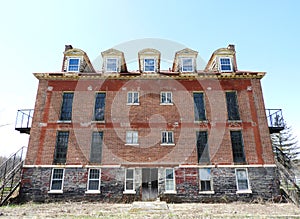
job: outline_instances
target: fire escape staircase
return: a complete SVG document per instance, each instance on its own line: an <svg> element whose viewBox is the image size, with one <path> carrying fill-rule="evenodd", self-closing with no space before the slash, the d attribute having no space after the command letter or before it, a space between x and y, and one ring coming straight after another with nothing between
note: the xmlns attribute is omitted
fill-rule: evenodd
<svg viewBox="0 0 300 219"><path fill-rule="evenodd" d="M280 183L280 188L283 194L292 201L299 206L300 204L300 186L297 182L297 179L300 178L300 169L283 151L276 147L274 150L275 158L275 162L277 166L278 171L278 175ZM266 111L269 129L270 134L277 133L281 132L285 128L285 124L283 118L281 109L267 109Z"/></svg>
<svg viewBox="0 0 300 219"><path fill-rule="evenodd" d="M22 147L22 148L8 158L5 162L1 164L0 169L0 206L1 206L9 200L13 195L14 194L18 194L18 189L20 185L21 180L21 176L24 158L24 154L26 151L26 147Z"/></svg>

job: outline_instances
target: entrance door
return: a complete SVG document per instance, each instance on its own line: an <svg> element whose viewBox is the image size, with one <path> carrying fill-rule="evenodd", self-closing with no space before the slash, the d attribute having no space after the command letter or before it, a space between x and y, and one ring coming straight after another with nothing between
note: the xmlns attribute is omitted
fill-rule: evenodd
<svg viewBox="0 0 300 219"><path fill-rule="evenodd" d="M158 169L156 168L143 168L142 171L142 200L145 201L152 201L157 199L158 193Z"/></svg>

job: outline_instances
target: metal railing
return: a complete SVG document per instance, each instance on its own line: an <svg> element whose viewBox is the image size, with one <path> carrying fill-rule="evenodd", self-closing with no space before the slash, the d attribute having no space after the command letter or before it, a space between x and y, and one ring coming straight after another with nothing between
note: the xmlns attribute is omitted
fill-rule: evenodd
<svg viewBox="0 0 300 219"><path fill-rule="evenodd" d="M21 132L21 133L25 133L29 134L32 122L32 119L34 111L33 109L22 109L17 111L17 116L15 124L15 130L17 130Z"/></svg>
<svg viewBox="0 0 300 219"><path fill-rule="evenodd" d="M271 134L273 133L277 133L284 129L285 125L284 118L283 120L282 110L280 109L266 109L266 112L269 129Z"/></svg>
<svg viewBox="0 0 300 219"><path fill-rule="evenodd" d="M0 206L4 204L6 202L19 186L21 181L21 174L24 158L24 156L26 152L26 147L22 147L15 153L10 156L6 161L1 164L0 169Z"/></svg>

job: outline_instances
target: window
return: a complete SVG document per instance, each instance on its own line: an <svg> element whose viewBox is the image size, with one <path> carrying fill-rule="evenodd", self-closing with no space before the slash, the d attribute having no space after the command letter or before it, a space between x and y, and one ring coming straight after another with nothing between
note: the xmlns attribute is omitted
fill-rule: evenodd
<svg viewBox="0 0 300 219"><path fill-rule="evenodd" d="M118 64L118 60L115 58L107 58L106 61L106 71L109 72L117 72Z"/></svg>
<svg viewBox="0 0 300 219"><path fill-rule="evenodd" d="M106 94L104 93L97 93L96 96L95 103L94 116L94 120L97 121L104 121L105 109L105 104Z"/></svg>
<svg viewBox="0 0 300 219"><path fill-rule="evenodd" d="M73 98L74 94L72 93L63 93L63 98L61 110L60 120L64 121L68 121L71 120L72 116L72 108Z"/></svg>
<svg viewBox="0 0 300 219"><path fill-rule="evenodd" d="M101 174L100 169L89 169L88 183L88 187L87 190L89 191L96 192L100 192L100 178Z"/></svg>
<svg viewBox="0 0 300 219"><path fill-rule="evenodd" d="M63 188L64 171L64 169L53 169L52 171L51 184L50 191L55 192L62 192Z"/></svg>
<svg viewBox="0 0 300 219"><path fill-rule="evenodd" d="M169 191L174 192L175 190L175 184L174 169L166 169L165 187L165 191L167 192Z"/></svg>
<svg viewBox="0 0 300 219"><path fill-rule="evenodd" d="M182 63L182 72L193 72L193 59L191 58L183 58L181 59Z"/></svg>
<svg viewBox="0 0 300 219"><path fill-rule="evenodd" d="M248 175L247 170L245 169L237 169L235 170L236 174L237 189L238 191L241 190L250 190Z"/></svg>
<svg viewBox="0 0 300 219"><path fill-rule="evenodd" d="M91 149L90 156L90 162L95 163L101 163L102 157L102 152L103 136L103 132L93 132L92 135Z"/></svg>
<svg viewBox="0 0 300 219"><path fill-rule="evenodd" d="M220 60L220 71L223 72L231 72L232 70L231 59L229 58L222 58L218 59Z"/></svg>
<svg viewBox="0 0 300 219"><path fill-rule="evenodd" d="M161 92L161 104L171 104L172 102L172 92Z"/></svg>
<svg viewBox="0 0 300 219"><path fill-rule="evenodd" d="M209 163L210 161L208 145L208 136L207 131L199 131L196 133L197 137L197 146L198 162L201 163Z"/></svg>
<svg viewBox="0 0 300 219"><path fill-rule="evenodd" d="M68 72L79 72L80 63L80 59L78 58L69 58L68 63Z"/></svg>
<svg viewBox="0 0 300 219"><path fill-rule="evenodd" d="M235 91L226 92L226 100L227 106L228 120L240 120L239 110L237 100L237 96Z"/></svg>
<svg viewBox="0 0 300 219"><path fill-rule="evenodd" d="M137 92L128 92L127 95L127 104L134 105L136 104L136 106L139 102L139 93Z"/></svg>
<svg viewBox="0 0 300 219"><path fill-rule="evenodd" d="M161 143L164 144L174 144L173 133L172 131L163 131L162 134L162 138Z"/></svg>
<svg viewBox="0 0 300 219"><path fill-rule="evenodd" d="M152 59L148 58L150 59L144 59L144 71L147 72L154 72L155 70L155 59L151 58Z"/></svg>
<svg viewBox="0 0 300 219"><path fill-rule="evenodd" d="M204 94L202 93L195 93L193 94L194 102L194 109L195 121L202 121L206 120L205 106L204 103Z"/></svg>
<svg viewBox="0 0 300 219"><path fill-rule="evenodd" d="M138 131L127 131L126 134L126 144L138 144Z"/></svg>
<svg viewBox="0 0 300 219"><path fill-rule="evenodd" d="M244 147L243 142L242 135L241 131L230 131L231 139L232 148L233 154L233 161L236 163L244 163L246 162L245 158Z"/></svg>
<svg viewBox="0 0 300 219"><path fill-rule="evenodd" d="M56 144L54 158L54 164L66 163L67 150L68 144L69 132L67 131L58 131L57 133Z"/></svg>
<svg viewBox="0 0 300 219"><path fill-rule="evenodd" d="M128 191L126 192L130 191L128 192L132 191L131 192L135 191L134 184L135 184L134 181L134 169L126 169L125 185L125 192Z"/></svg>
<svg viewBox="0 0 300 219"><path fill-rule="evenodd" d="M203 168L199 169L200 186L200 191L211 191L213 190L212 187L211 169L209 168Z"/></svg>

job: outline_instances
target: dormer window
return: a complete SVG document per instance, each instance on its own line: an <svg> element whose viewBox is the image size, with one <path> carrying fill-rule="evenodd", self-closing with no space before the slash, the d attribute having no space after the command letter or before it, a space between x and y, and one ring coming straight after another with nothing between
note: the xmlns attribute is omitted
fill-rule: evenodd
<svg viewBox="0 0 300 219"><path fill-rule="evenodd" d="M106 71L109 72L117 72L118 63L118 59L116 58L107 58L106 61Z"/></svg>
<svg viewBox="0 0 300 219"><path fill-rule="evenodd" d="M147 72L154 72L155 70L155 59L151 58L145 58L144 61L144 71Z"/></svg>
<svg viewBox="0 0 300 219"><path fill-rule="evenodd" d="M69 58L68 67L68 72L79 72L80 62L80 58Z"/></svg>
<svg viewBox="0 0 300 219"><path fill-rule="evenodd" d="M229 58L221 58L219 59L220 63L220 71L223 72L232 72L232 70L231 59Z"/></svg>
<svg viewBox="0 0 300 219"><path fill-rule="evenodd" d="M182 72L192 72L193 70L193 62L192 58L182 58L181 60L182 64L181 62L182 69L181 67Z"/></svg>

